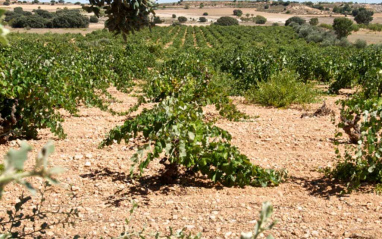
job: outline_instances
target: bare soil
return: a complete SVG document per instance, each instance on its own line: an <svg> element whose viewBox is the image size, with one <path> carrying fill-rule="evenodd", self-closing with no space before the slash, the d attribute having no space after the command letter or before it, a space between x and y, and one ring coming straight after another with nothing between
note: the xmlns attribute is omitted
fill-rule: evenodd
<svg viewBox="0 0 382 239"><path fill-rule="evenodd" d="M369 44L382 44L382 32L372 31L365 29L360 29L359 31L355 32L348 36L348 38L350 42L354 42L358 39L364 40Z"/></svg>
<svg viewBox="0 0 382 239"><path fill-rule="evenodd" d="M131 207L131 200L135 200L140 206L135 213L131 225L136 228L147 227L147 231L168 231L168 227L179 229L185 227L187 231L202 232L203 238L238 238L241 231L249 231L254 227L262 202L269 201L274 205L274 218L279 221L272 233L277 238L379 238L382 234L382 196L377 195L367 188L349 195L341 196L342 185L326 179L318 169L336 164L332 140L335 128L331 122L330 116L305 118L299 118L304 111L300 106L289 109L279 109L243 104L241 98L236 98L237 107L255 119L247 122L232 122L222 119L218 120L217 125L229 131L233 136L233 143L256 164L269 168L288 169L289 179L278 187L264 188L247 187L243 188L229 188L214 184L205 178L185 176L170 185L161 184L157 179L161 166L157 161L150 164L141 180L133 180L128 177L130 164L129 157L135 152L131 144L117 144L101 149L96 148L108 131L114 127L123 123L124 117L114 116L94 108L81 107L78 117L65 114L64 129L68 135L66 139L60 141L47 130L40 130L40 140L27 140L34 148L31 158L48 140L53 139L56 149L51 158L54 165L66 168L66 173L57 176L61 183L47 194L47 210L78 208L80 214L76 220L76 225L64 228L57 226L53 227L45 237L70 238L77 234L82 237L93 238L116 236L122 232ZM17 196L26 190L16 185L9 185L1 201L0 215L5 215L7 209L12 207L11 203L17 202ZM120 111L126 110L136 102L135 98L111 89L111 93L122 101L113 104L113 108ZM10 148L17 148L17 141L12 141L5 145L0 145L0 154L4 155ZM326 97L326 104L338 113L338 108L334 103L339 97ZM308 105L309 112L313 112L323 104L322 102ZM207 112L215 114L213 107L207 107ZM40 180L32 180L33 184L40 185ZM24 210L31 210L30 204Z"/></svg>

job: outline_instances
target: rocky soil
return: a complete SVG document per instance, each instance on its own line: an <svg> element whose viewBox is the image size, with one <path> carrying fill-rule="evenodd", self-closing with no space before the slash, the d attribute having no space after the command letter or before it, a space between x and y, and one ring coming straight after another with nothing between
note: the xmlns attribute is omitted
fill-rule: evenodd
<svg viewBox="0 0 382 239"><path fill-rule="evenodd" d="M70 220L76 225L53 226L43 238L71 238L75 235L88 238L109 238L122 232L132 206L131 200L135 200L139 206L135 211L130 226L138 230L145 227L147 231L159 231L165 234L169 227L176 229L184 228L193 233L202 232L203 238L238 238L241 231L249 231L254 227L262 202L269 201L274 205L274 217L278 222L272 233L275 238L380 238L382 234L382 196L377 195L368 187L363 187L361 191L348 195L341 195L342 185L326 179L318 169L336 164L332 141L335 129L331 121L331 116L300 118L301 114L307 112L300 107L288 109L276 109L244 104L237 98L238 108L254 118L247 122L231 122L220 118L217 124L230 132L233 136L233 143L256 164L269 168L288 169L289 179L279 186L271 188L227 188L212 183L201 177L183 177L169 185L160 184L156 178L161 167L159 163L151 164L140 181L129 179L129 157L135 152L131 144L117 144L101 149L97 148L107 132L114 127L123 123L124 117L114 116L94 108L81 107L78 117L66 115L64 127L68 137L60 141L47 130L40 131L40 139L27 141L34 147L31 159L48 140L53 139L56 149L51 158L52 164L66 168L66 172L58 176L61 183L45 192L44 210L50 212L60 210L65 213L71 209L78 209L79 215ZM6 217L6 209L11 209L21 193L30 194L24 189L16 185L8 186L1 202L0 215ZM112 90L113 94L123 102L112 105L115 110L126 110L136 102L136 98ZM4 155L9 149L18 147L18 141L12 141L5 145L0 145L0 154ZM31 213L34 203L38 203L41 197L37 194L24 208L24 213ZM44 222L51 223L64 217L58 214L53 214L47 219L37 220L40 224ZM327 97L326 103L338 112L334 103L337 98ZM308 112L312 112L323 104L319 102L308 106ZM41 180L32 180L33 184L41 188ZM33 232L33 227L27 223L26 232ZM207 107L207 111L214 112L211 107Z"/></svg>

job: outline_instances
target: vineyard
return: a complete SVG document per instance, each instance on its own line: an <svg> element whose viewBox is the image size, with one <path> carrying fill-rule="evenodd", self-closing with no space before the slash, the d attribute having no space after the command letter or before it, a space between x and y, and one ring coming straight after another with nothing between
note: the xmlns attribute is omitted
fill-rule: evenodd
<svg viewBox="0 0 382 239"><path fill-rule="evenodd" d="M276 226L269 232L276 238L337 238L348 237L377 238L380 233L380 196L382 185L380 150L382 75L382 47L375 45L359 48L352 46L322 46L313 42L308 42L291 27L277 27L215 26L191 26L153 27L123 37L104 31L95 31L85 36L78 34L9 34L9 46L0 46L0 151L4 155L24 138L36 151L52 138L57 151L50 155L50 162L67 170L56 177L60 183L56 186L43 186L40 179L29 180L45 194L16 202L15 196L26 190L20 186L7 186L3 193L0 228L17 237L41 235L64 237L114 237L127 230L157 231L163 234L169 233L169 228L182 229L195 235L200 232L203 238L239 238L241 232L252 230L262 202L271 201L275 208ZM130 217L131 199L138 204L129 225L124 221ZM316 114L323 102L331 108L326 115ZM51 172L47 171L35 171L54 183ZM20 202L24 207L23 216L12 204ZM32 206L43 202L47 211ZM34 215L25 220L17 220L28 214ZM18 181L29 188L31 184Z"/></svg>

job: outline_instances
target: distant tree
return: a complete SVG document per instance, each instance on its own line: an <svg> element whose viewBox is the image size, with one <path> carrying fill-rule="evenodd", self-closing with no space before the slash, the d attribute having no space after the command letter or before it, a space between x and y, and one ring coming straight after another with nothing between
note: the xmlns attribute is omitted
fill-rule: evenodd
<svg viewBox="0 0 382 239"><path fill-rule="evenodd" d="M319 22L318 18L311 18L309 22L309 24L313 26L317 26Z"/></svg>
<svg viewBox="0 0 382 239"><path fill-rule="evenodd" d="M335 13L340 13L340 8L338 6L334 6L333 10L331 10Z"/></svg>
<svg viewBox="0 0 382 239"><path fill-rule="evenodd" d="M50 3L51 1L51 5L55 5L55 0L51 0Z"/></svg>
<svg viewBox="0 0 382 239"><path fill-rule="evenodd" d="M374 13L365 9L358 11L355 16L354 19L358 24L366 24L366 25L370 23L373 19L373 17L372 17Z"/></svg>
<svg viewBox="0 0 382 239"><path fill-rule="evenodd" d="M204 3L200 3L199 7L201 10L204 6Z"/></svg>
<svg viewBox="0 0 382 239"><path fill-rule="evenodd" d="M181 23L187 22L188 19L186 17L182 16L180 16L179 18L178 16L178 21Z"/></svg>
<svg viewBox="0 0 382 239"><path fill-rule="evenodd" d="M265 9L269 9L269 5L265 5L264 8Z"/></svg>
<svg viewBox="0 0 382 239"><path fill-rule="evenodd" d="M242 10L238 9L236 9L233 11L233 15L240 17L244 14L243 13Z"/></svg>
<svg viewBox="0 0 382 239"><path fill-rule="evenodd" d="M172 18L176 18L176 14L172 14Z"/></svg>
<svg viewBox="0 0 382 239"><path fill-rule="evenodd" d="M190 7L189 3L188 5L187 3L184 8L187 9L191 8Z"/></svg>
<svg viewBox="0 0 382 239"><path fill-rule="evenodd" d="M265 17L258 15L254 18L255 23L258 24L264 24L268 21L267 20Z"/></svg>
<svg viewBox="0 0 382 239"><path fill-rule="evenodd" d="M10 5L10 1L8 0L4 2L3 1L3 5L8 6Z"/></svg>
<svg viewBox="0 0 382 239"><path fill-rule="evenodd" d="M99 21L98 17L94 16L90 16L90 20L89 18L90 23L98 23Z"/></svg>
<svg viewBox="0 0 382 239"><path fill-rule="evenodd" d="M313 2L309 1L310 2L304 2L305 5L311 7L313 7L314 3L313 5Z"/></svg>
<svg viewBox="0 0 382 239"><path fill-rule="evenodd" d="M60 4L64 4L65 2L65 0L60 0L58 1Z"/></svg>
<svg viewBox="0 0 382 239"><path fill-rule="evenodd" d="M200 17L199 20L201 22L207 22L208 20L204 17Z"/></svg>
<svg viewBox="0 0 382 239"><path fill-rule="evenodd" d="M303 19L299 17L295 17L297 16L293 17L292 17L286 20L288 21L285 22L285 26L287 26L293 22L298 23L296 24L302 25L306 23L307 22Z"/></svg>
<svg viewBox="0 0 382 239"><path fill-rule="evenodd" d="M336 34L338 39L340 39L346 37L351 33L352 29L353 22L350 19L341 17L343 18L336 18L334 19L333 28Z"/></svg>
<svg viewBox="0 0 382 239"><path fill-rule="evenodd" d="M230 17L220 17L216 22L215 24L217 25L224 26L239 25L239 23L237 19Z"/></svg>
<svg viewBox="0 0 382 239"><path fill-rule="evenodd" d="M164 22L164 20L162 20L159 16L155 16L154 19L154 24L159 24Z"/></svg>
<svg viewBox="0 0 382 239"><path fill-rule="evenodd" d="M24 12L22 7L15 7L13 11L16 13L20 14L24 14L22 13Z"/></svg>

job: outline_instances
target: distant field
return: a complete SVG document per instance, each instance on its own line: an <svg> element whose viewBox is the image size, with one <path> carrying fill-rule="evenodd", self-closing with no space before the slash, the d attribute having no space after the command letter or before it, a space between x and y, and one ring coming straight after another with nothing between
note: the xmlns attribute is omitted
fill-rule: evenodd
<svg viewBox="0 0 382 239"><path fill-rule="evenodd" d="M189 9L184 9L184 6L171 6L164 9L160 9L156 10L156 14L164 20L165 20L165 24L160 24L166 26L170 25L173 21L177 21L171 17L174 13L177 17L184 16L190 19L186 24L187 25L205 26L211 24L211 21L214 22L219 18L223 16L233 16L233 10L237 8L223 6L198 8L192 7ZM32 29L28 30L24 29L9 29L13 32L27 33L36 33L43 34L48 32L55 33L79 33L84 35L95 30L103 29L104 25L103 18L99 23L95 24L91 23L88 28L80 29ZM243 15L247 14L260 15L267 18L267 22L265 25L271 25L274 23L284 24L286 20L295 15L280 13L272 13L257 11L257 8L239 8L243 11ZM81 9L81 6L72 4L64 5L60 4L52 5L44 4L46 5L38 4L14 4L8 7L4 6L1 7L11 11L16 7L22 7L24 11L31 11L40 7L42 9L54 12L59 8ZM382 44L382 32L374 32L366 30L361 30L354 33L349 37L350 42L354 42L358 39L366 40L370 44ZM343 17L343 15L320 15L297 15L309 21L310 18L316 17L319 19L319 23L332 24L335 17ZM382 23L382 13L375 13L373 23ZM198 22L199 17L203 16L206 11L209 16L205 16L209 22L203 23ZM257 25L253 23L241 23L244 25Z"/></svg>
<svg viewBox="0 0 382 239"><path fill-rule="evenodd" d="M71 9L80 9L81 7L80 5L68 4L63 5L63 4L50 5L48 4L13 4L9 6L1 6L1 8L8 10L12 10L16 7L22 7L24 11L31 11L40 7L41 9L54 12L56 9L60 8L62 9L66 7L66 8Z"/></svg>
<svg viewBox="0 0 382 239"><path fill-rule="evenodd" d="M348 38L350 42L354 42L358 39L364 40L369 44L382 44L382 32L377 32L364 29L360 29L358 32L354 32L352 35L348 36Z"/></svg>

